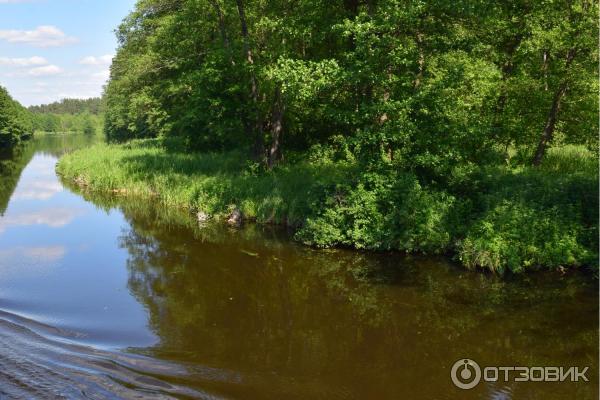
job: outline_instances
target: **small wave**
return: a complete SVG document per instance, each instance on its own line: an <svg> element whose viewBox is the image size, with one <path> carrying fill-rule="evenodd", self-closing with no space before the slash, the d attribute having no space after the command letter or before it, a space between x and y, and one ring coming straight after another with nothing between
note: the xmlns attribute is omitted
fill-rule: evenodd
<svg viewBox="0 0 600 400"><path fill-rule="evenodd" d="M168 399L220 399L220 396L179 383L188 380L191 375L195 376L195 380L230 379L230 374L208 368L204 372L202 367L194 366L192 372L186 365L171 363L133 354L105 351L68 342L78 337L76 333L62 330L12 314L0 311L0 398L17 399Z"/></svg>

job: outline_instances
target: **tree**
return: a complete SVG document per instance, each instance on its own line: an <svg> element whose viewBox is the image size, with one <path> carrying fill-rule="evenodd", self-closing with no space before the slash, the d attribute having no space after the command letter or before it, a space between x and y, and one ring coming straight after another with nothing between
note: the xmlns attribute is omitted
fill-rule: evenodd
<svg viewBox="0 0 600 400"><path fill-rule="evenodd" d="M26 109L24 108L10 96L6 89L0 86L0 148L7 148L13 146L29 134L32 134L32 125L30 116Z"/></svg>
<svg viewBox="0 0 600 400"><path fill-rule="evenodd" d="M82 132L87 135L92 135L96 133L96 127L92 118L89 114L83 114L82 116L83 120L82 125Z"/></svg>
<svg viewBox="0 0 600 400"><path fill-rule="evenodd" d="M595 30L598 10L585 0L562 0L547 2L484 0L440 0L421 2L408 0L276 1L271 2L206 0L142 0L117 30L119 45L106 91L106 132L109 139L120 140L143 137L179 136L190 149L217 150L239 149L271 168L283 159L286 152L303 152L315 145L324 145L341 137L360 162L370 166L382 165L414 170L429 180L449 174L457 165L493 163L513 146L530 153L539 165L547 148L555 143L583 143L591 145L597 142L597 47L590 32Z"/></svg>
<svg viewBox="0 0 600 400"><path fill-rule="evenodd" d="M591 94L577 93L578 90L586 90L586 81L598 80L595 76L598 64L598 46L591 33L597 31L597 15L590 10L597 10L597 6L586 0L568 1L564 4L549 3L540 11L546 19L541 16L533 21L547 29L542 33L536 30L540 37L534 36L535 44L543 47L543 75L545 90L551 89L551 99L543 130L540 136L532 162L536 166L540 165L547 148L554 138L555 132L561 116L562 104L569 92L573 92L575 99ZM570 127L566 123L562 128L565 134L569 136ZM588 121L589 128L593 128L596 122Z"/></svg>

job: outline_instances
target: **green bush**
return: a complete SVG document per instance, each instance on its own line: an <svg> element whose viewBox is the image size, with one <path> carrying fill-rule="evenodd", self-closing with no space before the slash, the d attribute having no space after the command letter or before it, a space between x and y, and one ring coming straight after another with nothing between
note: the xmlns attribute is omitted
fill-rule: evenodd
<svg viewBox="0 0 600 400"><path fill-rule="evenodd" d="M513 272L520 272L531 267L543 266L552 269L562 266L577 266L594 262L593 252L585 246L582 240L583 227L576 220L565 219L564 214L555 207L548 209L537 209L527 204L504 201L475 221L466 237L458 246L459 259L469 268L482 267L501 273L508 269Z"/></svg>
<svg viewBox="0 0 600 400"><path fill-rule="evenodd" d="M595 161L592 153L573 148L554 150L546 163L540 168L483 167L464 165L454 170L447 179L426 184L425 178L392 166L366 167L343 152L322 148L315 148L309 160L286 164L268 172L248 163L242 153L190 153L182 151L178 141L153 139L133 141L123 145L99 145L67 155L59 163L59 172L94 190L157 198L164 204L198 210L217 216L225 216L234 208L240 209L246 219L264 223L284 224L296 228L296 240L317 247L341 246L372 250L394 250L425 253L452 253L468 268L482 268L501 273L508 271L516 273L539 267L549 268L591 266L597 270L598 226L598 173L589 167Z"/></svg>
<svg viewBox="0 0 600 400"><path fill-rule="evenodd" d="M433 192L422 188L414 174L378 174L372 173L361 176L363 181L355 185L337 186L335 192L326 194L326 199L314 211L317 217L308 219L305 225L297 234L297 238L307 244L322 247L341 245L365 249L384 250L396 249L412 252L416 251L434 253L446 251L450 244L451 235L447 222L453 210L454 198L442 192Z"/></svg>

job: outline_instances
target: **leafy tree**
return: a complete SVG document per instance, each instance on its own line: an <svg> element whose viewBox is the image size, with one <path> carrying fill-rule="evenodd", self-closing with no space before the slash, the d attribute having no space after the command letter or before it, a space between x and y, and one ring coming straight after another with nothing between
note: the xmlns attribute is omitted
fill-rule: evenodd
<svg viewBox="0 0 600 400"><path fill-rule="evenodd" d="M32 132L32 126L29 114L22 106L9 95L6 89L0 86L0 148L12 147L22 139Z"/></svg>
<svg viewBox="0 0 600 400"><path fill-rule="evenodd" d="M96 127L92 118L89 114L83 114L82 117L82 127L81 131L85 134L88 135L92 135L96 133Z"/></svg>

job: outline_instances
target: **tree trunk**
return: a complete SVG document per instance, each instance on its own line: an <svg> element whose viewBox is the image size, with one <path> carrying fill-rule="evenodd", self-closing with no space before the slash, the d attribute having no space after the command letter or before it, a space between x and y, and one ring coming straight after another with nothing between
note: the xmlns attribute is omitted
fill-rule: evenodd
<svg viewBox="0 0 600 400"><path fill-rule="evenodd" d="M241 0L236 0L240 22L244 48L244 50L247 60L250 65L254 64L252 52L249 45L249 37L247 23L243 1Z"/></svg>
<svg viewBox="0 0 600 400"><path fill-rule="evenodd" d="M389 157L390 161L393 161L394 155L393 144L390 138L387 138L381 145ZM383 113L379 115L377 122L381 129L385 129L383 127L389 119L388 113L384 111ZM389 86L384 89L381 104L385 107L387 102L391 99L391 95ZM392 80L392 71L389 66L387 69L387 75L388 81L386 85L390 85Z"/></svg>
<svg viewBox="0 0 600 400"><path fill-rule="evenodd" d="M545 124L544 130L540 139L534 156L532 162L533 166L539 166L541 163L545 154L548 144L552 141L556 124L560 110L562 100L568 88L568 69L574 58L576 53L575 49L570 49L567 54L565 69L565 74L567 75L558 88L553 98L552 105Z"/></svg>
<svg viewBox="0 0 600 400"><path fill-rule="evenodd" d="M502 75L502 82L500 86L500 94L497 100L495 109L492 130L492 135L498 138L503 127L503 116L508 97L507 88L508 90L508 79L512 76L514 69L513 57L523 38L520 34L513 37L506 45L505 49L506 59L501 69ZM512 140L510 137L507 142L507 148Z"/></svg>
<svg viewBox="0 0 600 400"><path fill-rule="evenodd" d="M424 35L420 32L417 32L416 37L417 46L418 50L418 62L417 60L418 67L418 71L416 77L414 81L414 88L417 89L421 84L423 78L425 59L423 44Z"/></svg>
<svg viewBox="0 0 600 400"><path fill-rule="evenodd" d="M554 96L551 109L546 120L545 128L539 142L533 161L533 166L538 166L540 165L546 150L548 143L552 140L559 111L560 111L561 101L566 91L567 87L567 83L562 83Z"/></svg>
<svg viewBox="0 0 600 400"><path fill-rule="evenodd" d="M544 81L544 85L545 91L549 91L548 82L548 69L549 55L547 50L544 50L543 55L543 63Z"/></svg>
<svg viewBox="0 0 600 400"><path fill-rule="evenodd" d="M227 36L226 25L225 27L224 17L220 6L217 0L208 0L214 9L217 16L219 27L220 32L224 48L229 50L229 41Z"/></svg>
<svg viewBox="0 0 600 400"><path fill-rule="evenodd" d="M250 46L248 29L243 0L236 0L240 22L244 51L248 65L250 66L250 76L251 98L253 106L253 114L254 123L253 132L249 133L254 135L254 142L253 151L255 159L260 159L264 157L264 146L262 138L262 125L259 116L259 110L258 103L259 97L257 79L253 69L254 63L253 54Z"/></svg>
<svg viewBox="0 0 600 400"><path fill-rule="evenodd" d="M268 166L270 170L281 158L281 139L283 131L283 118L285 110L280 86L277 86L275 93L275 99L272 112L271 131L271 143L268 158Z"/></svg>

